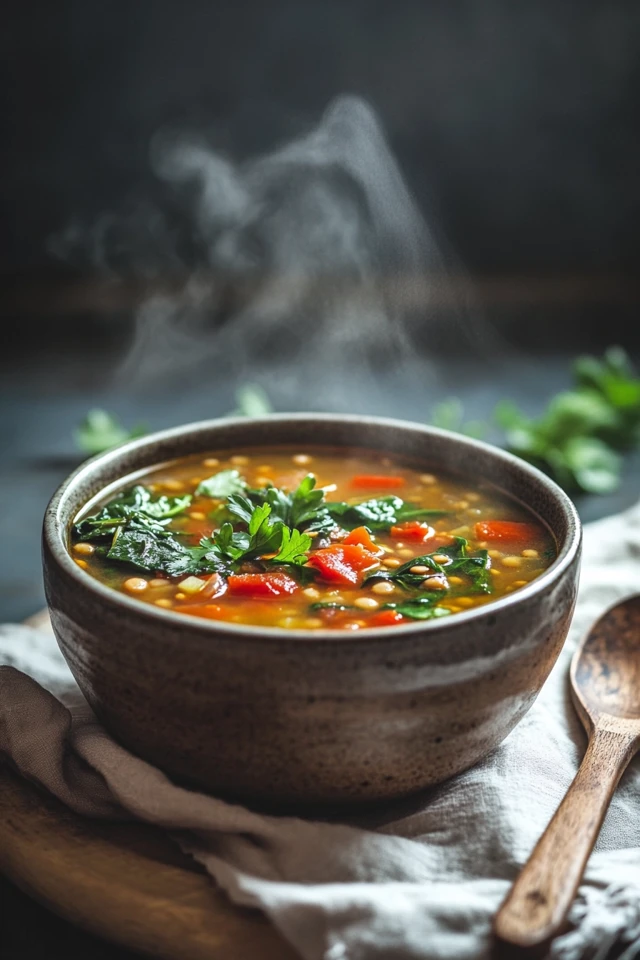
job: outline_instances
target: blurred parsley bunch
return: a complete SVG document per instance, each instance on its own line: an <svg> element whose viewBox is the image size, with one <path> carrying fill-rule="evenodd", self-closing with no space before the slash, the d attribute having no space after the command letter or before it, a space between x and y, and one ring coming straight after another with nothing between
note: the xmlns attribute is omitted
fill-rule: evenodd
<svg viewBox="0 0 640 960"><path fill-rule="evenodd" d="M588 493L605 494L615 490L619 484L622 462L621 453L640 444L640 382L624 350L618 347L611 347L602 358L582 357L573 364L575 387L554 396L539 419L529 418L509 401L500 402L495 412L496 421L506 432L506 446L510 451L544 470L569 491L580 490Z"/></svg>

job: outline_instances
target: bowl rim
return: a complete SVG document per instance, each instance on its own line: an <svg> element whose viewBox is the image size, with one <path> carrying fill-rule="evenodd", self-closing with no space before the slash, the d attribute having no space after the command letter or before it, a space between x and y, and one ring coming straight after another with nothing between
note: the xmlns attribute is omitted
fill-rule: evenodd
<svg viewBox="0 0 640 960"><path fill-rule="evenodd" d="M362 415L306 412L271 414L256 418L228 417L197 421L154 432L117 446L82 462L55 490L44 513L43 538L54 560L73 581L105 602L153 622L184 627L190 633L202 634L212 640L221 635L228 641L230 634L248 640L270 643L287 641L356 644L371 641L410 639L425 632L448 631L475 622L494 613L516 607L546 590L570 568L581 550L582 526L576 507L566 493L542 471L514 455L483 441L430 425L401 419ZM554 497L564 514L567 525L567 535L553 563L540 575L524 587L480 607L458 612L451 616L388 627L375 627L360 631L267 627L198 618L147 604L117 591L91 576L78 566L65 546L63 530L67 528L60 515L66 495L98 466L117 463L121 458L155 444L222 427L232 430L236 426L297 422L328 423L412 431L453 441L489 456L541 483ZM134 472L123 473L122 479Z"/></svg>

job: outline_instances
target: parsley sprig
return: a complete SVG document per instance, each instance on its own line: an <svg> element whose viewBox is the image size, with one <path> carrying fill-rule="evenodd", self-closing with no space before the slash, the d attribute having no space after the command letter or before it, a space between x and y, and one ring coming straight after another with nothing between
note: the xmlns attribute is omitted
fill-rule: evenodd
<svg viewBox="0 0 640 960"><path fill-rule="evenodd" d="M492 418L504 434L502 444L511 452L545 471L570 493L581 492L606 495L619 487L623 463L622 453L640 446L640 379L624 350L619 347L610 347L601 358L581 356L573 364L573 384L569 389L554 395L538 418L527 416L512 401L505 399L497 405ZM465 423L463 407L459 399L453 398L432 412L432 422L461 433L480 436L479 423ZM443 407L451 413L448 420L442 417Z"/></svg>

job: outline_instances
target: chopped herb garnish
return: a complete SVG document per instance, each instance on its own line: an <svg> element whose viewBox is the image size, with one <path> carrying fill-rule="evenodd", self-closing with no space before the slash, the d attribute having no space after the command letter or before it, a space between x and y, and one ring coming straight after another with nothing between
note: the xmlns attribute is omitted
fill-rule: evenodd
<svg viewBox="0 0 640 960"><path fill-rule="evenodd" d="M216 499L223 499L235 493L242 493L246 488L246 484L238 471L234 469L220 471L220 472L200 482L195 491L195 496L204 496Z"/></svg>
<svg viewBox="0 0 640 960"><path fill-rule="evenodd" d="M315 489L315 478L311 475L307 475L301 482L295 491L288 493L282 489L271 486L256 490L249 490L246 495L256 504L268 503L271 509L273 517L289 527L303 529L318 522L324 522L327 518L328 512L323 489ZM336 524L331 522L332 528Z"/></svg>
<svg viewBox="0 0 640 960"><path fill-rule="evenodd" d="M312 539L307 535L299 532L301 531L283 526L281 531L282 537L280 547L276 556L272 558L273 563L280 563L303 564L307 562L307 551L311 548Z"/></svg>

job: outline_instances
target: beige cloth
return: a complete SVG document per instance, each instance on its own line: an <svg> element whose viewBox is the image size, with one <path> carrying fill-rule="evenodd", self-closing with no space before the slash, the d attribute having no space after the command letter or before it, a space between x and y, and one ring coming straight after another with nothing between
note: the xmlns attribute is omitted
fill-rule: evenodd
<svg viewBox="0 0 640 960"><path fill-rule="evenodd" d="M631 512L588 526L580 598L570 636L558 663L533 708L497 751L479 765L415 800L384 809L353 826L265 816L173 785L164 775L118 746L97 722L74 683L55 644L46 635L23 626L0 627L0 689L0 750L23 774L39 782L70 807L84 815L110 818L137 817L168 829L236 902L261 908L305 960L414 960L484 958L489 950L491 918L573 778L587 741L568 699L567 666L577 640L608 605L640 589L640 505ZM552 956L566 960L603 957L614 942L626 960L640 956L640 764L636 758L619 787L571 914L574 930L553 942Z"/></svg>

